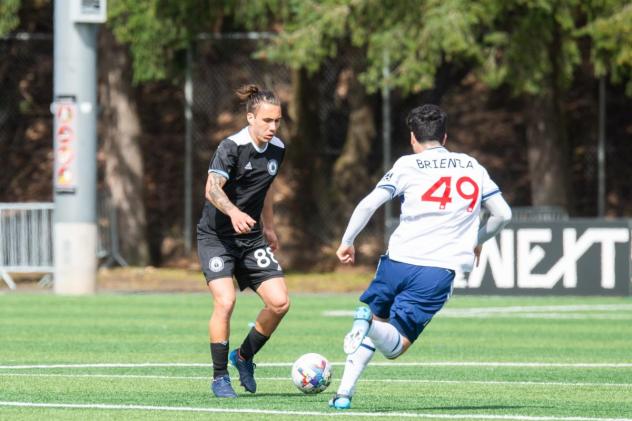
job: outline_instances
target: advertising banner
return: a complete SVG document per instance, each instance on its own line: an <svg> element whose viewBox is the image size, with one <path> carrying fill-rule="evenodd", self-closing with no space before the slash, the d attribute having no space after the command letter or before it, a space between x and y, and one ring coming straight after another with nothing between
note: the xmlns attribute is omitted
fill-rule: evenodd
<svg viewBox="0 0 632 421"><path fill-rule="evenodd" d="M74 97L58 97L53 104L54 124L54 188L57 193L75 193L77 185L77 132L78 111Z"/></svg>
<svg viewBox="0 0 632 421"><path fill-rule="evenodd" d="M479 265L469 274L458 274L454 284L459 293L541 295L630 295L630 265L631 257L630 234L630 222L626 220L573 219L556 222L523 222L511 223L497 236L484 244Z"/></svg>

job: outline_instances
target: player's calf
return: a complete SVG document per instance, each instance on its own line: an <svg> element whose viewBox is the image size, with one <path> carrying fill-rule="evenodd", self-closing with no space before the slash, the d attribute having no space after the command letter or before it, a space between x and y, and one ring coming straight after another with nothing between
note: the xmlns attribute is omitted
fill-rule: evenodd
<svg viewBox="0 0 632 421"><path fill-rule="evenodd" d="M367 307L362 306L357 308L354 317L354 321L350 332L345 336L343 348L346 354L353 354L360 346L363 340L366 336L372 323L372 311Z"/></svg>
<svg viewBox="0 0 632 421"><path fill-rule="evenodd" d="M407 349L411 342L399 332L394 326L387 322L384 322L374 319L367 334L372 340L377 350L379 350L387 359L394 359L398 357Z"/></svg>

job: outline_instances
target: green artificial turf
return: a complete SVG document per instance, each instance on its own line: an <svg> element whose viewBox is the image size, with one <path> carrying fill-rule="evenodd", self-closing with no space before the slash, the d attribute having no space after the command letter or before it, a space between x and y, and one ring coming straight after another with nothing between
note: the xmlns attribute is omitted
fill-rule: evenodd
<svg viewBox="0 0 632 421"><path fill-rule="evenodd" d="M377 354L358 385L351 412L330 410L326 404L337 386L343 367L342 338L352 323L348 314L357 304L357 294L293 294L292 308L273 337L256 358L259 389L256 395L247 394L238 386L237 373L230 370L240 398L233 400L218 400L208 391L211 372L206 323L213 307L209 294L133 294L62 297L46 294L0 294L0 419L194 419L285 420L329 416L399 419L405 416L427 419L526 419L530 417L558 420L618 418L632 420L632 300L624 298L522 297L491 297L455 296L405 355L392 362ZM333 363L334 379L329 389L320 395L302 395L290 381L290 364L307 351L321 353ZM232 320L231 344L238 347L261 306L255 294L240 294ZM59 405L38 407L34 404Z"/></svg>

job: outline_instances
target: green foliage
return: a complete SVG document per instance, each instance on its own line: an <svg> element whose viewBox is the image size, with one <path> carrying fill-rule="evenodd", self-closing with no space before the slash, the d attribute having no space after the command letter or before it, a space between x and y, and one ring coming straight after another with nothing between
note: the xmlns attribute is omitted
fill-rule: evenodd
<svg viewBox="0 0 632 421"><path fill-rule="evenodd" d="M108 24L112 29L117 39L122 43L129 44L132 56L133 70L133 79L136 83L167 78L174 66L177 53L186 50L190 43L199 32L208 31L217 18L224 11L224 3L220 0L190 0L182 2L176 2L165 0L109 0L108 5Z"/></svg>
<svg viewBox="0 0 632 421"><path fill-rule="evenodd" d="M313 0L303 1L290 1L288 3L289 14L282 31L274 41L273 46L265 50L265 54L271 59L284 62L294 68L305 68L311 71L315 71L325 58L333 56L337 53L338 40L345 37L347 30L347 20L350 12L349 1L332 0L318 1Z"/></svg>
<svg viewBox="0 0 632 421"><path fill-rule="evenodd" d="M517 94L540 94L554 85L562 89L568 86L572 80L574 68L580 63L580 53L574 33L576 26L575 14L577 10L575 1L540 0L536 2L526 2L521 0L503 1L491 26L490 31L484 38L486 57L481 66L481 77L492 86L497 86L502 83L508 83Z"/></svg>
<svg viewBox="0 0 632 421"><path fill-rule="evenodd" d="M316 71L326 59L345 52L342 46L353 46L366 52L367 66L360 78L371 92L386 84L410 93L433 87L436 70L447 64L476 68L486 83L493 87L507 83L515 93L538 95L552 88L563 89L571 83L574 72L581 60L579 42L587 35L591 40L591 55L596 75L610 74L614 82L628 81L628 89L632 94L632 7L623 0L367 0L193 0L182 2L163 0L111 0L108 4L110 25L119 41L131 45L135 82L169 77L179 55L200 32L217 32L222 21L251 30L277 30L280 35L262 48L260 54L293 67ZM385 64L392 69L387 81L383 71ZM19 0L9 0L1 6L17 4Z"/></svg>
<svg viewBox="0 0 632 421"><path fill-rule="evenodd" d="M615 1L602 11L602 14L580 31L579 35L588 35L592 41L591 59L597 76L610 75L613 82L618 83L626 81L626 93L632 97L632 4L624 1Z"/></svg>
<svg viewBox="0 0 632 421"><path fill-rule="evenodd" d="M315 72L326 58L336 56L342 43L366 49L367 67L361 79L371 91L385 85L401 88L404 92L417 91L432 87L437 69L446 64L471 66L477 69L482 79L493 88L506 83L517 94L539 95L551 89L564 90L572 81L574 72L581 61L579 43L585 34L592 38L592 56L597 76L610 71L613 81L629 80L632 67L632 6L621 0L479 0L475 1L453 0L279 0L285 7L285 20L283 30L273 44L264 50L264 54L272 59L284 62L296 68L301 67ZM387 62L392 70L388 80L384 78L383 67Z"/></svg>
<svg viewBox="0 0 632 421"><path fill-rule="evenodd" d="M437 68L444 63L461 63L480 60L482 51L476 40L478 29L484 18L483 9L479 3L462 0L431 0L423 2L412 0L326 0L288 0L289 14L283 30L273 44L265 50L265 54L272 59L284 62L296 68L302 67L312 71L316 71L326 58L337 56L341 41L366 50L368 62L366 71L361 78L370 90L375 90L383 83L399 87L406 91L417 91L432 86ZM384 81L382 74L385 63L391 63L393 69L390 80Z"/></svg>
<svg viewBox="0 0 632 421"><path fill-rule="evenodd" d="M19 20L18 11L21 5L21 0L2 0L0 3L0 36L3 36L9 33L19 25Z"/></svg>
<svg viewBox="0 0 632 421"><path fill-rule="evenodd" d="M243 24L248 30L259 31L266 30L273 26L279 25L288 18L290 12L289 7L289 3L285 0L224 0L224 10L225 16L233 19L236 24Z"/></svg>

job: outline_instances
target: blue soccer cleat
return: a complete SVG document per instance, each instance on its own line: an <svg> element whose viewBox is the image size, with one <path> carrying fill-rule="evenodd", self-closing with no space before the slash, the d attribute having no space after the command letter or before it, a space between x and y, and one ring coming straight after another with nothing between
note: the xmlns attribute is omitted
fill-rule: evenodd
<svg viewBox="0 0 632 421"><path fill-rule="evenodd" d="M230 377L227 375L216 377L211 384L211 389L215 396L219 398L237 398L237 395L232 387Z"/></svg>
<svg viewBox="0 0 632 421"><path fill-rule="evenodd" d="M254 376L254 370L256 366L252 360L246 360L241 357L238 351L238 349L234 349L229 355L229 359L232 365L237 369L239 373L240 383L245 389L247 391L251 393L256 393L256 382Z"/></svg>
<svg viewBox="0 0 632 421"><path fill-rule="evenodd" d="M351 407L351 396L339 394L336 393L333 398L329 401L329 406L332 408L345 410L343 409L350 409Z"/></svg>
<svg viewBox="0 0 632 421"><path fill-rule="evenodd" d="M350 332L345 336L343 349L346 354L353 354L360 346L367 334L371 325L372 317L372 312L368 307L362 306L357 308L354 317L354 321Z"/></svg>

